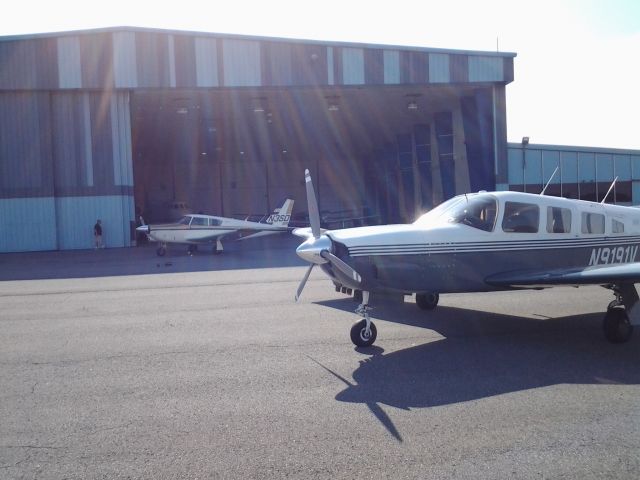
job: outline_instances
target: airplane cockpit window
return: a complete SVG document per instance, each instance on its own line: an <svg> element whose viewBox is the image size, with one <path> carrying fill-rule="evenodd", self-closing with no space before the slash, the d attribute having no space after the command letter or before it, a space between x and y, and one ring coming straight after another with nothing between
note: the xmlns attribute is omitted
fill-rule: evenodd
<svg viewBox="0 0 640 480"><path fill-rule="evenodd" d="M177 224L184 225L189 225L191 221L192 217L190 216L184 216L179 220L178 220Z"/></svg>
<svg viewBox="0 0 640 480"><path fill-rule="evenodd" d="M539 209L538 205L518 202L505 202L505 210L502 225L503 232L520 233L534 233L538 232L539 224Z"/></svg>
<svg viewBox="0 0 640 480"><path fill-rule="evenodd" d="M566 208L554 207L547 207L547 233L571 233L571 210Z"/></svg>
<svg viewBox="0 0 640 480"><path fill-rule="evenodd" d="M605 234L605 216L601 214L582 212L582 225L581 232L589 234Z"/></svg>
<svg viewBox="0 0 640 480"><path fill-rule="evenodd" d="M486 231L492 231L495 223L497 208L497 201L492 195L467 195L455 197L445 202L419 218L415 223L421 225L426 225L439 222L458 223L464 224L479 229Z"/></svg>
<svg viewBox="0 0 640 480"><path fill-rule="evenodd" d="M207 219L202 217L193 217L191 224L191 227L198 226L207 226Z"/></svg>

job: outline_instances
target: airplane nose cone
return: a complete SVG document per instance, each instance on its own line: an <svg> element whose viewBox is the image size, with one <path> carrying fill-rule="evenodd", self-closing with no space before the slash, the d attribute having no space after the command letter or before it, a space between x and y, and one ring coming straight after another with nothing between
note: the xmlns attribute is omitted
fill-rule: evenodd
<svg viewBox="0 0 640 480"><path fill-rule="evenodd" d="M321 251L326 250L331 251L331 240L325 235L323 235L318 238L310 237L297 248L296 252L299 257L308 262L315 264L323 264L328 261L321 257Z"/></svg>
<svg viewBox="0 0 640 480"><path fill-rule="evenodd" d="M149 233L149 226L147 225L143 225L136 228L136 231L139 232L147 234Z"/></svg>

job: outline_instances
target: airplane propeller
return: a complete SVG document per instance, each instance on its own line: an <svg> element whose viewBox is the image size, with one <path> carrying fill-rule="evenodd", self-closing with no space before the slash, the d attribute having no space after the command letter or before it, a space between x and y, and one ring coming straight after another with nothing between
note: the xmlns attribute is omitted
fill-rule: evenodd
<svg viewBox="0 0 640 480"><path fill-rule="evenodd" d="M307 237L306 241L298 247L296 251L299 256L305 260L311 263L299 285L296 293L295 300L298 300L315 265L320 264L327 263L358 283L361 283L361 277L356 270L332 253L330 251L331 245L331 241L322 231L320 227L320 219L319 210L311 177L308 168L305 171L305 181L310 225L311 229L296 229L293 233L300 236Z"/></svg>

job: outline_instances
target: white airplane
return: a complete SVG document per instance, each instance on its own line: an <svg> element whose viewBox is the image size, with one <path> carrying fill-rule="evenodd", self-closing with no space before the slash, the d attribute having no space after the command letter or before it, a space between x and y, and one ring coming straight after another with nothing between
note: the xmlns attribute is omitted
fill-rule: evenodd
<svg viewBox="0 0 640 480"><path fill-rule="evenodd" d="M320 230L318 208L310 175L307 169L305 175L311 228L297 229L292 233L307 238L297 249L297 255L311 263L295 294L298 299L313 267L318 264L339 289L348 293L353 289L363 299L355 312L365 317L351 328L351 339L356 346L369 346L375 342L377 331L369 316L369 292L401 295L415 294L416 305L423 310L435 309L441 293L484 292L513 289L537 289L563 285L600 285L612 291L616 298L608 305L603 324L605 338L614 343L624 343L631 337L634 325L640 325L640 305L635 283L640 282L640 265L638 255L640 244L640 209L629 207L517 192L482 192L457 196L443 203L420 217L413 224L361 227L327 231Z"/></svg>
<svg viewBox="0 0 640 480"><path fill-rule="evenodd" d="M146 234L151 241L159 242L160 244L156 252L158 256L165 256L167 244L171 243L188 244L189 253L193 252L197 245L212 244L214 253L221 253L223 249L222 240L227 235L238 232L244 233L249 232L257 232L243 237L243 240L287 231L294 203L293 199L287 199L281 207L276 209L264 222L256 222L225 217L196 214L185 215L177 223L150 225L142 224L136 230Z"/></svg>

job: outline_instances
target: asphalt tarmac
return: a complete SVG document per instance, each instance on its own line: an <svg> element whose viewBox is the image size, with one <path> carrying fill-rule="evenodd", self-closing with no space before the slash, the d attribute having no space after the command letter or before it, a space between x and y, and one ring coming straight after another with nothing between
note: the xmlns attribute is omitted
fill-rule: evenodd
<svg viewBox="0 0 640 480"><path fill-rule="evenodd" d="M0 478L79 479L147 478L151 479L260 478L330 479L341 478L598 478L638 478L640 463L640 332L626 345L610 345L601 334L601 319L612 294L598 287L440 296L440 305L432 312L419 311L410 297L403 305L378 307L371 313L379 331L374 347L355 349L348 337L356 303L333 290L331 283L316 268L298 304L292 300L306 267L293 253L296 239L273 239L255 244L238 242L218 257L202 251L190 256L177 246L165 257L157 258L152 247L90 251L0 254Z"/></svg>

